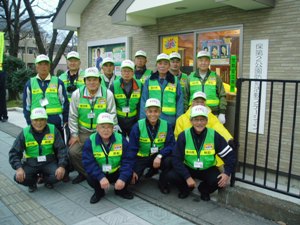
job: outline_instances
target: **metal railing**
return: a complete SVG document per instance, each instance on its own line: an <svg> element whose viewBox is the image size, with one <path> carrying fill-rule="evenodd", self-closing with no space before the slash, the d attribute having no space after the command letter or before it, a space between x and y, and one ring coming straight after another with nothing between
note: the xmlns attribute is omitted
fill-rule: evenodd
<svg viewBox="0 0 300 225"><path fill-rule="evenodd" d="M237 152L237 163L236 172L233 176L232 186L236 180L294 197L300 198L300 115L299 80L275 80L247 79L241 78L237 80L237 91L235 118L234 138L239 141L239 149Z"/></svg>

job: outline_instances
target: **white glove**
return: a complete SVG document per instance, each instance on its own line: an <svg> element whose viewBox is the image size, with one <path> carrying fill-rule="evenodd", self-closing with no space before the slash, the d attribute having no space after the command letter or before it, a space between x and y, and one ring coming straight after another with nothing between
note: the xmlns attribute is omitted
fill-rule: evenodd
<svg viewBox="0 0 300 225"><path fill-rule="evenodd" d="M226 120L225 118L225 114L222 114L222 113L218 115L218 120L219 118L220 123L225 124Z"/></svg>
<svg viewBox="0 0 300 225"><path fill-rule="evenodd" d="M113 128L114 132L116 132L122 133L122 131L119 125L114 125L114 130Z"/></svg>

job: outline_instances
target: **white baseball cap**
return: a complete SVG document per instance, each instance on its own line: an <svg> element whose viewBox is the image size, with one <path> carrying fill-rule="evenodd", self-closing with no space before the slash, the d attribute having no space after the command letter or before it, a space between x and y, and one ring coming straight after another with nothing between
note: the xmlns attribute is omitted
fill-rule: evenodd
<svg viewBox="0 0 300 225"><path fill-rule="evenodd" d="M155 98L150 98L146 101L145 108L147 108L153 106L161 108L161 105L160 100L159 100Z"/></svg>
<svg viewBox="0 0 300 225"><path fill-rule="evenodd" d="M204 50L202 50L198 52L197 57L197 58L206 57L210 59L211 58L210 53Z"/></svg>
<svg viewBox="0 0 300 225"><path fill-rule="evenodd" d="M97 124L108 124L106 123L110 124L114 124L113 118L111 114L105 112L100 114L99 115L97 118Z"/></svg>
<svg viewBox="0 0 300 225"><path fill-rule="evenodd" d="M50 60L48 56L43 54L39 55L38 55L35 60L35 64L37 64L41 62L46 62L50 63Z"/></svg>
<svg viewBox="0 0 300 225"><path fill-rule="evenodd" d="M197 105L197 106L192 107L191 112L191 118L193 118L199 116L203 116L207 118L208 118L208 111L207 107L201 105Z"/></svg>
<svg viewBox="0 0 300 225"><path fill-rule="evenodd" d="M147 56L146 52L142 50L138 50L135 54L135 57L139 56L143 56L143 57L147 58Z"/></svg>
<svg viewBox="0 0 300 225"><path fill-rule="evenodd" d="M79 53L75 51L72 51L67 54L67 59L74 58L80 60L80 58Z"/></svg>
<svg viewBox="0 0 300 225"><path fill-rule="evenodd" d="M90 67L86 69L85 70L84 78L91 77L100 77L99 70L95 67Z"/></svg>
<svg viewBox="0 0 300 225"><path fill-rule="evenodd" d="M181 55L177 52L172 52L169 56L170 60L174 58L180 59L181 61Z"/></svg>
<svg viewBox="0 0 300 225"><path fill-rule="evenodd" d="M134 63L130 60L124 60L121 65L121 69L124 68L129 68L133 70L134 70Z"/></svg>
<svg viewBox="0 0 300 225"><path fill-rule="evenodd" d="M157 62L161 60L165 60L170 61L170 57L166 54L164 53L162 53L158 55L156 59L156 63Z"/></svg>
<svg viewBox="0 0 300 225"><path fill-rule="evenodd" d="M206 100L206 94L204 92L200 91L196 92L193 94L192 100L193 100L197 98L204 98L202 99Z"/></svg>
<svg viewBox="0 0 300 225"><path fill-rule="evenodd" d="M112 58L108 57L104 58L101 65L102 65L102 68L104 64L109 63L115 64L114 60Z"/></svg>
<svg viewBox="0 0 300 225"><path fill-rule="evenodd" d="M39 119L47 119L48 117L48 116L45 109L41 107L42 108L36 108L31 111L30 119L32 120Z"/></svg>

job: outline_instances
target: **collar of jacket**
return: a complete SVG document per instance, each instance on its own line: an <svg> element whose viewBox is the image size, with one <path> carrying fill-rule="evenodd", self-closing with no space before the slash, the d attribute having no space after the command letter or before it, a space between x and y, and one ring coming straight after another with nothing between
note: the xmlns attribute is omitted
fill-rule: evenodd
<svg viewBox="0 0 300 225"><path fill-rule="evenodd" d="M139 87L135 79L133 77L131 81L132 83L132 90L138 90L139 88ZM124 88L124 82L123 78L120 78L121 89L122 88Z"/></svg>
<svg viewBox="0 0 300 225"><path fill-rule="evenodd" d="M200 77L199 69L197 69L195 75L198 77ZM207 74L206 72L206 76L207 78L210 74L211 72L212 71L208 69Z"/></svg>
<svg viewBox="0 0 300 225"><path fill-rule="evenodd" d="M174 74L173 76L168 70L166 77L167 82L174 84L175 82ZM149 79L154 80L159 79L159 74L157 70L155 73L152 73Z"/></svg>

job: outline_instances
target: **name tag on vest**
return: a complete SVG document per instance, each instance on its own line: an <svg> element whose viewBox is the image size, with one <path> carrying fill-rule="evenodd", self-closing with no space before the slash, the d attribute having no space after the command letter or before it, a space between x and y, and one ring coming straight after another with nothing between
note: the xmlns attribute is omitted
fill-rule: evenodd
<svg viewBox="0 0 300 225"><path fill-rule="evenodd" d="M46 156L38 156L37 159L38 162L46 162Z"/></svg>
<svg viewBox="0 0 300 225"><path fill-rule="evenodd" d="M43 107L49 104L48 100L46 99L48 98L44 98L40 100L40 103L42 107Z"/></svg>
<svg viewBox="0 0 300 225"><path fill-rule="evenodd" d="M95 113L92 112L88 114L88 119L92 119L95 118Z"/></svg>
<svg viewBox="0 0 300 225"><path fill-rule="evenodd" d="M122 112L125 113L129 113L130 112L130 108L128 107L122 107Z"/></svg>
<svg viewBox="0 0 300 225"><path fill-rule="evenodd" d="M151 154L157 153L158 151L158 147L151 147L150 151L151 149Z"/></svg>
<svg viewBox="0 0 300 225"><path fill-rule="evenodd" d="M103 166L102 164L102 171L104 172L108 172L112 170L112 165L108 164L104 164Z"/></svg>
<svg viewBox="0 0 300 225"><path fill-rule="evenodd" d="M196 161L195 163L194 161L194 167L197 168L203 168L203 162Z"/></svg>

